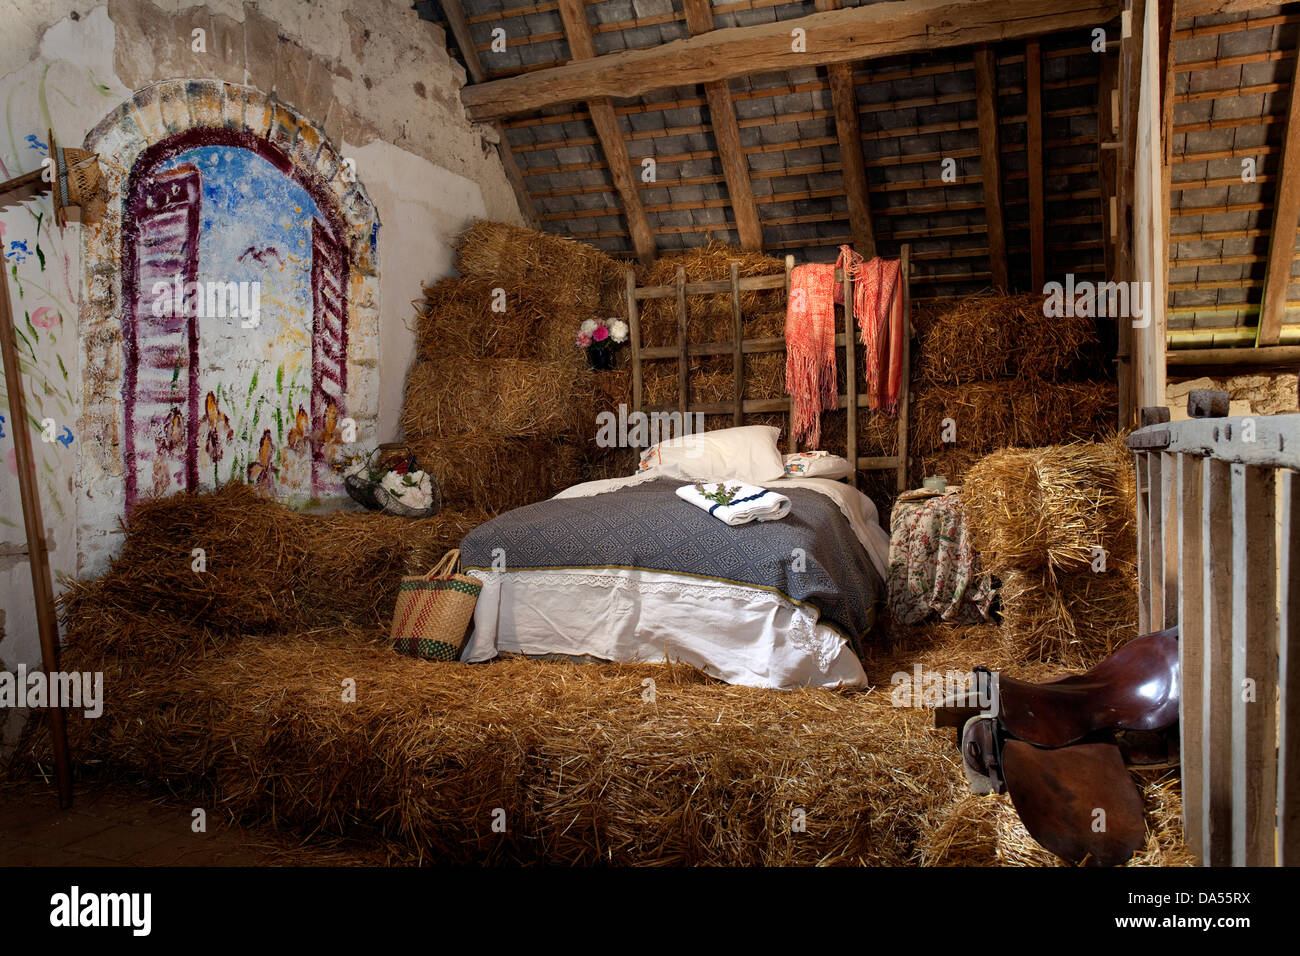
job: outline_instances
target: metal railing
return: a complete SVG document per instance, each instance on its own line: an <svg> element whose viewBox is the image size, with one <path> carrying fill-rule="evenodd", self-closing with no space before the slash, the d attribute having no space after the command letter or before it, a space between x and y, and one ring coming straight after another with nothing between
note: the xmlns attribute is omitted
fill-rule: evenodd
<svg viewBox="0 0 1300 956"><path fill-rule="evenodd" d="M1182 681L1181 726L1183 815L1186 843L1204 865L1300 865L1300 555L1300 476L1300 414L1228 417L1228 395L1222 392L1192 392L1188 398L1189 420L1170 422L1168 408L1143 409L1143 427L1128 436L1137 471L1139 634L1179 625Z"/></svg>

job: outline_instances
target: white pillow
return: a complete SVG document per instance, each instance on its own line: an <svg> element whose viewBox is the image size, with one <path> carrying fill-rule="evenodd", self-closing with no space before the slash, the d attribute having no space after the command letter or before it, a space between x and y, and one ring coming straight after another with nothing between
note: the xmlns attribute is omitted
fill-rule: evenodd
<svg viewBox="0 0 1300 956"><path fill-rule="evenodd" d="M784 455L784 468L786 476L792 478L807 478L818 477L836 479L852 476L854 470L852 464L845 458L823 451L808 451Z"/></svg>
<svg viewBox="0 0 1300 956"><path fill-rule="evenodd" d="M785 476L785 465L777 443L780 430L773 426L740 426L673 438L648 448L641 456L641 471L653 468L684 477L761 482L777 480Z"/></svg>

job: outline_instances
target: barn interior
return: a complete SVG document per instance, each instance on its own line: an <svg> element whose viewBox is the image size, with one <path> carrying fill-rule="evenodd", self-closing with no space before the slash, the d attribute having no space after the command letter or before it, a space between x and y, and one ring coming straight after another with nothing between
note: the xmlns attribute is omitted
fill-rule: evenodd
<svg viewBox="0 0 1300 956"><path fill-rule="evenodd" d="M1300 5L1231 0L224 0L57 1L14 12L0 71L10 130L0 141L5 360L0 433L0 674L0 861L15 865L514 865L1176 866L1295 863L1300 845L1286 758L1300 761L1291 547L1294 466L1227 450L1189 478L1177 425L1220 417L1282 456L1299 412ZM1117 773L1137 802L1137 835L1112 858L1044 839L1018 792L973 793L957 731L935 725L938 698L972 689L976 665L1034 684L1086 674L1146 634L1183 626L1174 657L1186 686L1207 676L1240 617L1269 718L1207 704L1172 728L1183 758L1122 762ZM655 486L647 442L626 437L639 418L709 433L763 432L763 451L785 458L781 477L725 469L713 478L796 480L819 462L844 462L830 518L856 555L812 555L845 594L832 605L738 573L583 556L513 565L530 536L557 549L608 499ZM565 595L553 571L629 566L647 595L668 576L708 578L735 631L787 646L800 620L837 663L800 670L708 656L714 617L645 627L616 644L627 608L573 589L571 633L550 643L515 639L542 589ZM423 580L458 581L478 597L435 653L400 629ZM1269 793L1221 811L1251 815L1226 845L1203 774ZM85 675L84 701L58 708L20 688L38 672ZM163 814L200 806L223 843L130 818L137 803ZM1209 514L1247 500L1240 521L1183 536L1180 500ZM817 338L821 398L795 382L804 337ZM1219 712L1226 743L1252 760L1219 770ZM802 304L824 279L827 326ZM563 502L555 527L517 524ZM841 584L856 561L875 584ZM1215 528L1235 543L1214 564ZM858 293L885 287L863 318ZM840 539L812 524L818 549ZM754 588L780 598L757 612Z"/></svg>

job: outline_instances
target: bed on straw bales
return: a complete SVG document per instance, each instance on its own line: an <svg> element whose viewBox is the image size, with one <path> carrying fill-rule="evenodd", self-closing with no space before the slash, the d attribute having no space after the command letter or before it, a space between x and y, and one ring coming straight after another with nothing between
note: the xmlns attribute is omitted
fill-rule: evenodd
<svg viewBox="0 0 1300 956"><path fill-rule="evenodd" d="M950 733L935 731L928 710L892 705L890 678L917 668L963 675L979 663L1037 681L1094 663L1133 633L1128 589L1133 503L1127 462L1112 443L1075 443L1030 450L958 410L960 452L973 460L965 494L988 566L1005 581L1005 625L882 627L861 652L861 687L781 690L727 684L685 663L584 663L503 656L482 664L424 662L393 654L387 636L399 577L425 569L493 517L548 498L576 483L632 474L637 456L593 443L595 413L632 401L631 370L588 371L571 337L582 318L627 314L627 274L593 249L499 224L479 223L460 246L457 277L430 286L419 306L418 355L403 409L407 440L442 487L443 512L419 521L346 513L311 515L289 511L240 485L143 503L133 513L121 553L103 578L75 584L62 600L66 668L104 672L107 708L99 720L68 714L77 772L138 778L250 824L272 823L314 841L345 839L392 863L1055 865L1060 863L1028 837L1007 798L970 796ZM980 394L1030 404L1054 401L1033 349L1014 347L1014 365L988 355L974 372L927 358L927 346L961 325L994 324L1009 302L989 299L919 322L915 406L935 387L979 408ZM1141 779L1150 832L1135 864L1184 865L1177 777L1152 772ZM681 263L691 283L729 280L733 260L741 275L779 275L780 261L711 245L636 277L645 285L672 282ZM735 402L734 372L722 356L688 354L689 402ZM689 300L689 341L726 341L735 316L727 296ZM741 301L743 337L779 336L783 288ZM857 409L862 454L902 455L895 422ZM783 399L783 383L769 355L748 360L741 401ZM647 406L681 399L677 367L656 372L646 363L642 399ZM49 740L38 720L11 772L49 765ZM640 314L645 344L674 343L676 314ZM1015 437L1044 446L1097 433L1081 416L1066 436L1044 430ZM830 450L847 453L847 414L831 412L822 423ZM741 425L771 425L786 440L786 414L742 408ZM1111 556L1108 575L1097 575L1087 559L1099 545ZM499 287L506 292L508 320L494 321L489 303ZM194 575L187 557L196 546L206 549L208 573ZM710 415L709 426L736 425L734 414Z"/></svg>
<svg viewBox="0 0 1300 956"><path fill-rule="evenodd" d="M139 780L247 824L274 824L313 842L344 838L393 863L1054 865L1058 862L1027 837L1006 797L970 797L950 734L933 729L929 711L891 706L890 676L914 668L966 672L976 661L1039 680L1060 672L1048 645L998 626L912 628L893 649L875 648L864 662L873 689L854 692L805 689L782 692L728 685L681 664L588 664L508 658L484 664L423 662L395 655L386 640L396 578L457 541L475 516L446 514L416 522L354 514L325 516L294 513L234 484L212 494L168 498L139 506L120 555L104 578L75 585L61 604L68 635L63 667L104 672L107 707L98 720L69 713L70 748L83 781L105 774ZM1167 865L1191 862L1180 841L1177 780L1152 773L1142 784L1151 832L1137 864ZM43 722L36 722L19 770L49 760ZM185 558L196 545L208 549L208 574L194 575ZM505 833L492 830L495 809L505 810ZM1066 553L1080 544L1061 541L1048 548ZM355 701L342 692L354 680Z"/></svg>

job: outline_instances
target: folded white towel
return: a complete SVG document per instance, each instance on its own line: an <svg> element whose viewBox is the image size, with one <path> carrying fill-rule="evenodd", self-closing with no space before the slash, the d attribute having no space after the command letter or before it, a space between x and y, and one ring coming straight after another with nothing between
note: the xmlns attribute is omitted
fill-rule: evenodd
<svg viewBox="0 0 1300 956"><path fill-rule="evenodd" d="M777 492L748 484L723 482L681 486L675 492L680 498L706 511L733 527L755 520L766 521L781 519L789 513L791 504L787 497ZM729 503L724 504L710 498L706 494L718 492L721 488L733 493ZM699 487L703 488L705 493L701 493Z"/></svg>

